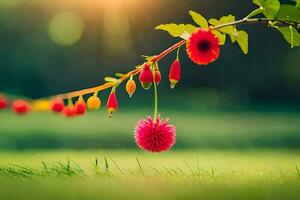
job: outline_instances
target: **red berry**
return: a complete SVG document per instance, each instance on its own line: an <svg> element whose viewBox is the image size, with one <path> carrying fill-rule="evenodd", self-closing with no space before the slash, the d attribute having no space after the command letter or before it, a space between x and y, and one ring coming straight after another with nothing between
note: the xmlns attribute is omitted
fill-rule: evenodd
<svg viewBox="0 0 300 200"><path fill-rule="evenodd" d="M0 96L0 110L3 109L7 108L8 104L8 103L7 99L3 96Z"/></svg>
<svg viewBox="0 0 300 200"><path fill-rule="evenodd" d="M63 110L63 114L67 117L74 117L76 114L76 110L74 106L66 106Z"/></svg>
<svg viewBox="0 0 300 200"><path fill-rule="evenodd" d="M62 98L56 97L58 98L55 98L52 102L51 107L52 111L58 113L62 112L65 106L64 107L64 102Z"/></svg>
<svg viewBox="0 0 300 200"><path fill-rule="evenodd" d="M159 70L156 70L155 73L155 83L159 84L161 81L161 74Z"/></svg>
<svg viewBox="0 0 300 200"><path fill-rule="evenodd" d="M171 88L174 88L176 84L181 78L181 65L178 59L176 59L172 64L170 69L169 76L169 80L171 84Z"/></svg>
<svg viewBox="0 0 300 200"><path fill-rule="evenodd" d="M17 100L15 100L12 105L12 108L15 113L18 114L22 115L27 113L30 109L30 106L27 101L19 99Z"/></svg>
<svg viewBox="0 0 300 200"><path fill-rule="evenodd" d="M78 100L75 104L75 106L76 114L80 115L84 115L86 111L86 103L83 101Z"/></svg>
<svg viewBox="0 0 300 200"><path fill-rule="evenodd" d="M144 64L141 73L140 71L139 80L141 83L143 88L145 89L149 89L151 86L153 82L153 76L152 71L149 64Z"/></svg>
<svg viewBox="0 0 300 200"><path fill-rule="evenodd" d="M107 109L109 113L110 118L112 115L112 113L116 111L118 107L118 103L117 98L115 92L111 92L108 99L107 104Z"/></svg>

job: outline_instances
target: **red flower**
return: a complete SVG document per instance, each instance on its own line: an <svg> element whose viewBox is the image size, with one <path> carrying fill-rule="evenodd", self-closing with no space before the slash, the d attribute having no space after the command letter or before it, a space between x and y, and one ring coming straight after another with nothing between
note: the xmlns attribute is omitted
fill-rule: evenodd
<svg viewBox="0 0 300 200"><path fill-rule="evenodd" d="M151 86L153 82L153 76L152 71L149 64L148 65L147 63L143 65L142 71L141 71L139 76L139 80L141 83L143 88L145 89L149 89Z"/></svg>
<svg viewBox="0 0 300 200"><path fill-rule="evenodd" d="M0 96L0 109L4 109L7 108L8 104L8 103L7 99L3 96Z"/></svg>
<svg viewBox="0 0 300 200"><path fill-rule="evenodd" d="M170 69L169 76L169 80L171 84L171 88L174 88L177 83L181 78L181 65L178 59L176 59L172 64Z"/></svg>
<svg viewBox="0 0 300 200"><path fill-rule="evenodd" d="M83 101L78 100L75 104L75 108L76 114L80 115L84 115L86 111L86 103Z"/></svg>
<svg viewBox="0 0 300 200"><path fill-rule="evenodd" d="M63 113L65 116L66 117L74 117L76 115L76 111L75 107L71 105L72 106L67 106L63 109Z"/></svg>
<svg viewBox="0 0 300 200"><path fill-rule="evenodd" d="M161 81L161 74L159 70L155 70L155 83L159 84Z"/></svg>
<svg viewBox="0 0 300 200"><path fill-rule="evenodd" d="M199 65L206 65L216 60L219 56L220 52L219 39L213 34L211 30L207 30L199 29L197 32L193 33L188 42L186 46L187 53L190 59L195 63Z"/></svg>
<svg viewBox="0 0 300 200"><path fill-rule="evenodd" d="M84 115L86 111L87 106L86 105L86 104L82 96L80 96L76 102L75 104L75 108L74 108L77 115Z"/></svg>
<svg viewBox="0 0 300 200"><path fill-rule="evenodd" d="M51 108L51 109L53 112L60 113L62 110L63 112L63 110L65 106L64 107L64 102L62 98L58 97L56 98L52 101Z"/></svg>
<svg viewBox="0 0 300 200"><path fill-rule="evenodd" d="M19 99L17 100L15 100L12 105L12 108L15 113L18 114L22 115L27 113L30 109L30 106L27 101Z"/></svg>
<svg viewBox="0 0 300 200"><path fill-rule="evenodd" d="M107 109L109 113L110 118L111 117L113 112L115 112L118 107L118 103L116 95L114 91L110 93L107 103Z"/></svg>
<svg viewBox="0 0 300 200"><path fill-rule="evenodd" d="M161 152L169 150L175 143L176 139L176 130L174 126L170 124L168 124L169 118L164 121L159 118L161 117L158 117L155 122L149 116L148 119L143 119L139 121L134 131L135 141L139 147L147 151L152 152Z"/></svg>

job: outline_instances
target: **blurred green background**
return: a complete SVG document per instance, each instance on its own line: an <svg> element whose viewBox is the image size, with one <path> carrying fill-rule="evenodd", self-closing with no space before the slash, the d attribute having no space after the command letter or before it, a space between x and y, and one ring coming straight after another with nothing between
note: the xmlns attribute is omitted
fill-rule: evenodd
<svg viewBox="0 0 300 200"><path fill-rule="evenodd" d="M230 0L225 1L173 0L50 0L46 1L32 0L0 0L0 92L32 98L37 98L98 85L103 82L103 77L119 72L126 72L144 61L139 55L156 55L177 41L164 32L155 31L154 27L163 23L193 23L187 13L191 9L199 12L208 18L219 17L228 14L235 14L237 18L243 18L256 7L250 1ZM159 101L162 117L170 117L172 123L177 126L178 142L175 148L300 148L300 70L299 65L300 49L291 49L278 31L268 28L264 25L240 26L249 33L249 54L245 56L236 44L222 46L221 57L205 69L193 64L182 50L180 55L183 68L183 78L174 91L170 90L167 75L171 63L175 58L175 53L160 62L163 78L159 88ZM120 109L112 119L107 119L105 111L90 113L86 117L69 120L52 114L33 114L23 117L18 117L7 111L0 113L0 148L7 149L46 148L136 148L133 139L132 132L137 120L150 114L153 102L152 91L143 91L140 86L133 99L129 99L122 86L118 91ZM107 93L101 93L100 96L105 104Z"/></svg>

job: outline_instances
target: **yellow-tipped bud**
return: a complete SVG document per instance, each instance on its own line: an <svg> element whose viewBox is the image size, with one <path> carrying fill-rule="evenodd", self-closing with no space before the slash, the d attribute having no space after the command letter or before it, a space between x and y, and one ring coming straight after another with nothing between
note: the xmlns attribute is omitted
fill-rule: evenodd
<svg viewBox="0 0 300 200"><path fill-rule="evenodd" d="M126 84L126 90L129 96L129 97L133 97L132 96L134 93L136 89L136 84L134 80L132 79L130 79Z"/></svg>
<svg viewBox="0 0 300 200"><path fill-rule="evenodd" d="M177 83L179 81L172 79L168 80L170 81L170 88L173 89Z"/></svg>

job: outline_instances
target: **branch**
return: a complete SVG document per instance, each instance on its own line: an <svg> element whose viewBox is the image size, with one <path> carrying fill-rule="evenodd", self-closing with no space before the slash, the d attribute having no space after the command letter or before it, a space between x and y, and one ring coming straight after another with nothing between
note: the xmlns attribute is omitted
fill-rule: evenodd
<svg viewBox="0 0 300 200"><path fill-rule="evenodd" d="M263 18L246 18L239 20L219 25L214 27L210 27L211 30L214 30L222 28L229 26L233 26L243 24L249 24L268 23L272 23L276 22L281 24L284 25L290 26L290 25L295 27L298 28L300 27L300 22L288 20L282 20ZM88 94L102 91L113 87L116 84L113 82L109 82L102 85L90 88L63 94L60 94L47 98L60 97L64 99L68 99ZM159 54L155 56L151 59L143 64L148 63L155 63L157 62L169 54L183 45L187 43L188 40L181 40L164 51ZM134 76L140 73L143 67L139 67L129 72L117 80L117 84L120 84L129 78L129 77Z"/></svg>

